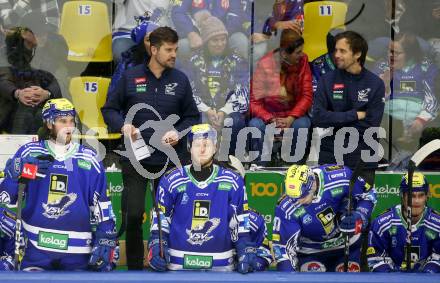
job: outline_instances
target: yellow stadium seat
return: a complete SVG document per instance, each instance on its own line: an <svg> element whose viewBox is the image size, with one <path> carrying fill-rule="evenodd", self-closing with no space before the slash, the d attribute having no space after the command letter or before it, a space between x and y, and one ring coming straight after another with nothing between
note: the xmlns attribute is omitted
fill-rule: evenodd
<svg viewBox="0 0 440 283"><path fill-rule="evenodd" d="M121 134L109 134L107 130L107 126L104 121L101 112L101 108L104 104L106 100L108 88L110 83L110 78L94 77L75 77L71 79L69 89L73 102L81 123L89 129L94 131L96 135L83 135L82 138L93 137L99 139L116 139L120 138Z"/></svg>
<svg viewBox="0 0 440 283"><path fill-rule="evenodd" d="M64 36L69 48L68 60L72 61L87 62L108 62L112 60L111 35L112 36L107 6L105 3L93 1L68 1L63 6L59 33Z"/></svg>
<svg viewBox="0 0 440 283"><path fill-rule="evenodd" d="M320 56L327 53L326 38L328 31L334 28L345 29L344 25L347 11L347 4L342 2L326 1L320 1L316 2L311 2L304 5L304 30L303 35L305 43L304 46L304 52L308 55L309 61L311 61Z"/></svg>

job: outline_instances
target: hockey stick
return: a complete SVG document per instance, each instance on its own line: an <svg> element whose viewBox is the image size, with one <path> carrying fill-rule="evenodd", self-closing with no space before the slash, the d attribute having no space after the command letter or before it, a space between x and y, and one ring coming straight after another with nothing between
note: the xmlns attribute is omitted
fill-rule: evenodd
<svg viewBox="0 0 440 283"><path fill-rule="evenodd" d="M440 139L436 139L426 144L415 153L410 160L408 166L408 183L407 204L406 215L407 227L406 250L406 271L409 271L411 268L411 260L412 238L412 233L411 229L412 223L412 199L413 179L413 175L416 168L427 156L436 151L440 149Z"/></svg>
<svg viewBox="0 0 440 283"><path fill-rule="evenodd" d="M156 196L155 179L150 179L150 191L152 196L152 200L153 208L156 214L157 221L159 233L159 239L160 257L163 258L164 258L163 247L162 238L163 240L162 230L162 226L159 208L157 204L155 196Z"/></svg>
<svg viewBox="0 0 440 283"><path fill-rule="evenodd" d="M14 270L17 271L19 270L19 260L20 248L20 244L22 241L23 236L21 232L22 228L22 207L23 197L24 191L27 185L27 180L23 180L21 177L19 183L17 206L16 221L15 242L14 263Z"/></svg>
<svg viewBox="0 0 440 283"><path fill-rule="evenodd" d="M357 179L358 179L363 168L363 162L361 158L360 158L356 165L355 169L352 173L349 184L348 197L347 211L347 215L351 215L352 211L352 196L353 188ZM344 272L348 272L349 254L349 245L350 233L345 233L344 250L344 264L343 268Z"/></svg>
<svg viewBox="0 0 440 283"><path fill-rule="evenodd" d="M128 207L128 200L127 193L125 193L122 198L121 201L125 204L125 208L122 212L121 223L121 225L119 229L117 234L117 238L119 238L123 235L126 230L127 224L127 219L128 215L127 211ZM125 188L124 189L125 191Z"/></svg>

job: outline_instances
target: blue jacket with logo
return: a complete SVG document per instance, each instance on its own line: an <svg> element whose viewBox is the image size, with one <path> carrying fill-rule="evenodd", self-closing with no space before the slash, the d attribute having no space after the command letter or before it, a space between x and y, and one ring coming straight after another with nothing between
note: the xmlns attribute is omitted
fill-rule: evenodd
<svg viewBox="0 0 440 283"><path fill-rule="evenodd" d="M406 246L407 224L403 215L401 205L397 205L377 217L373 222L369 233L367 254L368 258L368 264L371 271L376 272L386 272L406 270ZM411 270L417 272L440 272L440 214L432 209L427 207L418 223L412 225L411 257L413 266Z"/></svg>
<svg viewBox="0 0 440 283"><path fill-rule="evenodd" d="M247 244L250 240L249 235L249 217L247 197L243 178L234 172L214 164L211 176L202 182L198 182L191 174L189 164L180 170L175 168L161 178L157 191L156 200L161 211L163 239L168 242L170 257L170 263L167 268L171 270L188 269L210 269L220 271L232 271L235 266L235 247L238 242L242 241ZM152 212L153 219L151 229L151 238L158 238L157 214Z"/></svg>
<svg viewBox="0 0 440 283"><path fill-rule="evenodd" d="M345 166L327 165L311 168L317 177L318 191L311 204L303 205L286 195L282 196L275 209L275 216L273 224L273 247L278 270L285 271L298 271L299 257L325 252L339 251L344 248L344 238L339 229L339 218L342 213L346 212L350 178L352 174L351 170ZM363 222L368 220L376 202L375 189L365 182L362 178L358 177L356 181L352 192L353 208L362 215ZM361 234L356 234L350 238L350 245L356 244Z"/></svg>
<svg viewBox="0 0 440 283"><path fill-rule="evenodd" d="M322 128L334 127L333 134L324 137L321 142L321 146L319 156L319 164L328 164L337 162L335 155L341 155L341 152L335 152L335 139L337 131L343 128L353 127L359 133L359 143L355 142L355 149L350 153L343 155L343 164L353 169L361 155L361 150L368 150L370 156L377 155L379 146L377 137L368 132L369 137L364 137L365 131L372 127L379 127L381 122L384 110L384 101L385 89L383 81L376 75L364 68L363 67L361 73L354 75L343 70L337 69L322 76L319 81L317 89L314 95L314 102L312 110L313 115L312 119L314 126ZM377 167L377 163L380 159L380 157L373 161L364 160L366 168L373 168ZM358 120L357 111L366 111L366 117L362 120ZM347 147L349 135L343 137L343 146Z"/></svg>
<svg viewBox="0 0 440 283"><path fill-rule="evenodd" d="M19 148L13 158L44 155L52 155L55 159L51 164L45 177L29 181L25 190L25 205L22 211L23 229L29 245L32 244L35 248L49 252L81 254L90 254L94 239L91 225L97 225L97 229L110 233L115 229L115 220L111 203L106 191L107 185L105 171L103 165L94 151L76 143L71 143L65 155L56 157L48 142L44 141L28 143ZM7 176L0 185L0 200L6 204L16 204L18 197L18 181Z"/></svg>
<svg viewBox="0 0 440 283"><path fill-rule="evenodd" d="M130 123L130 121L125 122L128 113L135 113L131 124L138 128L146 122L150 122L150 126L142 130L141 134L146 144L148 143L155 132L162 131L164 135L166 131L173 130L180 132L199 122L199 114L193 98L191 86L187 77L184 73L174 68L164 70L160 78L156 78L145 63L128 69L122 76L115 89L109 93L105 104L101 109L106 124L114 131L119 132L125 123ZM167 161L167 157L165 153L159 149L155 149L151 156L141 161L143 163L153 165L162 165ZM164 123L160 123L160 127L154 127L151 122L165 120L174 114L178 116L177 122L173 125L168 123L166 128ZM186 153L186 145L181 139L175 147L177 153ZM132 107L140 103L147 104L137 111L133 111L129 112Z"/></svg>

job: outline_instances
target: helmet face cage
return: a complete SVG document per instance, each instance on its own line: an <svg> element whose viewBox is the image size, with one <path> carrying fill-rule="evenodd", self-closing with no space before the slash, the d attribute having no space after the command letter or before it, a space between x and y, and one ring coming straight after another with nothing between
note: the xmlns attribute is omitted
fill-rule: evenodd
<svg viewBox="0 0 440 283"><path fill-rule="evenodd" d="M52 99L46 102L46 103L43 108L42 112L43 120L46 122L54 123L57 117L66 116L71 116L76 117L76 112L72 103L68 100L64 98L59 98L57 99Z"/></svg>
<svg viewBox="0 0 440 283"><path fill-rule="evenodd" d="M212 140L213 144L216 145L217 141L217 130L213 129L211 125L207 124L199 124L192 126L190 133L189 131L187 142L188 142L187 147L189 152L190 151L192 144L193 141L200 138L204 139L208 139Z"/></svg>
<svg viewBox="0 0 440 283"><path fill-rule="evenodd" d="M428 194L429 190L429 185L427 181L425 176L421 173L416 171L413 175L413 184L412 191L415 192L423 192L427 194ZM400 192L401 194L406 193L409 191L408 180L408 174L405 174L402 178L400 186Z"/></svg>
<svg viewBox="0 0 440 283"><path fill-rule="evenodd" d="M293 165L286 171L285 186L285 191L287 195L294 199L299 199L304 197L310 193L314 180L314 176L312 170L306 165Z"/></svg>

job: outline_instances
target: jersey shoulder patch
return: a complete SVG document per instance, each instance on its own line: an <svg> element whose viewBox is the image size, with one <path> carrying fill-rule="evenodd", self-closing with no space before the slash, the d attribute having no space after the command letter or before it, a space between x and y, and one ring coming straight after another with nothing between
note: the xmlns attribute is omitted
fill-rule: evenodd
<svg viewBox="0 0 440 283"><path fill-rule="evenodd" d="M169 182L171 182L175 180L180 177L183 177L184 168L178 169L180 168L174 167L165 172L164 177Z"/></svg>
<svg viewBox="0 0 440 283"><path fill-rule="evenodd" d="M84 156L88 156L88 157L96 159L98 155L96 151L92 148L84 145L79 145L77 152L81 154L84 154Z"/></svg>
<svg viewBox="0 0 440 283"><path fill-rule="evenodd" d="M428 221L430 221L434 223L440 227L440 213L437 211L431 208L428 214ZM440 228L439 229L440 231Z"/></svg>
<svg viewBox="0 0 440 283"><path fill-rule="evenodd" d="M387 223L391 221L391 220L394 216L394 210L391 208L389 208L383 212L376 217L373 222L377 224L376 225L382 226L382 225Z"/></svg>
<svg viewBox="0 0 440 283"><path fill-rule="evenodd" d="M436 210L433 208L431 208L431 213L437 216L438 217L440 217L440 212Z"/></svg>

